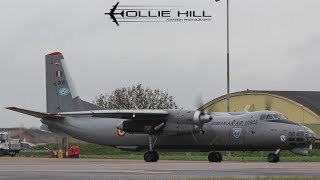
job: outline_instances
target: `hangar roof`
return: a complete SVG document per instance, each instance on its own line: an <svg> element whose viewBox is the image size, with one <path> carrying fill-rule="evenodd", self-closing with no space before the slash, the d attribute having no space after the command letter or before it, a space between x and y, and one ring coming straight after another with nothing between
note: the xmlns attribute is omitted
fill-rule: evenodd
<svg viewBox="0 0 320 180"><path fill-rule="evenodd" d="M248 91L243 91L232 93L231 96L236 95L238 95L250 93L263 93L281 96L287 98L296 102L308 108L315 113L320 116L320 91L271 91L251 90L246 90ZM210 105L218 99L225 98L226 98L226 95L223 96L218 98L211 101L207 103L198 109L202 109Z"/></svg>

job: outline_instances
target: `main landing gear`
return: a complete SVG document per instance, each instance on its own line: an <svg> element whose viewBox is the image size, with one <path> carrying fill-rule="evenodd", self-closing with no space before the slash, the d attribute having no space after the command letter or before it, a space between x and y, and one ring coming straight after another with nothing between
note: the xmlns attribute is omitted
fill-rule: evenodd
<svg viewBox="0 0 320 180"><path fill-rule="evenodd" d="M221 153L217 152L213 152L209 153L208 157L208 161L211 162L221 162L222 161L222 157Z"/></svg>
<svg viewBox="0 0 320 180"><path fill-rule="evenodd" d="M149 135L149 151L148 151L144 154L144 158L145 162L157 162L159 159L159 154L155 151L153 150L152 137L153 136Z"/></svg>
<svg viewBox="0 0 320 180"><path fill-rule="evenodd" d="M279 162L280 158L280 154L278 153L280 153L280 149L279 149L274 153L270 153L268 156L268 161L271 163L275 163Z"/></svg>

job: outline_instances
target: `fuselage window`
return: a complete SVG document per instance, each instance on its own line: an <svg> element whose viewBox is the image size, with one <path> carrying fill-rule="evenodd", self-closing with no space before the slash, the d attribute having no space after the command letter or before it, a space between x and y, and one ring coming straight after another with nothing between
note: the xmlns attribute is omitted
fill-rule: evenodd
<svg viewBox="0 0 320 180"><path fill-rule="evenodd" d="M289 132L289 136L295 136L295 132Z"/></svg>
<svg viewBox="0 0 320 180"><path fill-rule="evenodd" d="M304 141L304 138L296 138L297 141Z"/></svg>
<svg viewBox="0 0 320 180"><path fill-rule="evenodd" d="M303 137L304 136L304 132L303 132L300 131L296 133L296 137L297 136Z"/></svg>

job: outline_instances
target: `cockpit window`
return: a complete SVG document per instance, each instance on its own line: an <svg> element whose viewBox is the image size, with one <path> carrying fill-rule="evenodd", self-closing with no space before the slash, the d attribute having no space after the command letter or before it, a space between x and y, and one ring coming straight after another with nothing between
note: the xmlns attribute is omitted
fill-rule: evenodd
<svg viewBox="0 0 320 180"><path fill-rule="evenodd" d="M276 119L280 120L281 118L280 114L273 114L274 119Z"/></svg>
<svg viewBox="0 0 320 180"><path fill-rule="evenodd" d="M282 119L287 120L288 119L285 115L281 114L279 114L281 118Z"/></svg>
<svg viewBox="0 0 320 180"><path fill-rule="evenodd" d="M269 120L271 120L275 118L271 115L273 114L268 114L270 115L267 115L266 119Z"/></svg>
<svg viewBox="0 0 320 180"><path fill-rule="evenodd" d="M260 120L265 120L266 116L266 114L262 114L260 117Z"/></svg>
<svg viewBox="0 0 320 180"><path fill-rule="evenodd" d="M287 120L287 119L283 114L279 113L273 113L271 114L263 114L260 116L260 120L266 120L264 119L269 120Z"/></svg>

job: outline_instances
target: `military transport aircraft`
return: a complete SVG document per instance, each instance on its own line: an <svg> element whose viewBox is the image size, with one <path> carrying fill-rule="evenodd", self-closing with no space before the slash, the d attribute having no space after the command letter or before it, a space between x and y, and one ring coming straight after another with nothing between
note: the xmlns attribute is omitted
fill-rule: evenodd
<svg viewBox="0 0 320 180"><path fill-rule="evenodd" d="M188 152L199 151L210 152L208 156L209 162L222 162L222 157L220 151L272 151L275 153L270 153L267 158L269 162L279 162L280 150L291 150L291 152L302 155L307 155L308 153L304 148L309 146L315 140L316 136L314 132L308 128L288 120L285 116L278 112L269 111L247 112L238 113L204 112L197 110L185 110L181 109L175 110L108 110L90 103L83 101L76 93L70 75L67 70L62 53L56 52L46 55L46 89L47 113L34 111L13 107L6 108L15 111L39 118L42 123L41 129L61 134L65 134L84 141L131 151L146 151L143 159L147 162L157 162L159 158L158 153L154 150L163 151L175 151Z"/></svg>

